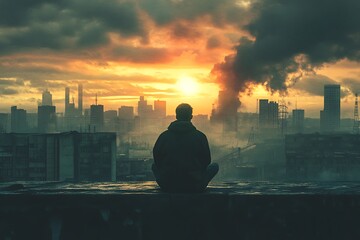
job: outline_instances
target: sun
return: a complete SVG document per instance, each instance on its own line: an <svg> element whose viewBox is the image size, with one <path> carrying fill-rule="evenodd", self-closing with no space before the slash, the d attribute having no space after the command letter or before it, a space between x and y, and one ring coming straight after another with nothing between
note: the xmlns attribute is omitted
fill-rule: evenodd
<svg viewBox="0 0 360 240"><path fill-rule="evenodd" d="M187 96L191 96L197 94L198 92L198 82L194 78L187 76L183 76L179 78L177 82L177 86L178 90L182 92L183 94Z"/></svg>

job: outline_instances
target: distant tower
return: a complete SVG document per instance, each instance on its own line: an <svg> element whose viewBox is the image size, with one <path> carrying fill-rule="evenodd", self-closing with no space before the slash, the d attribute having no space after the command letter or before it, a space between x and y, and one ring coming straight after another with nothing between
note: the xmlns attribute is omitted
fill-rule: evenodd
<svg viewBox="0 0 360 240"><path fill-rule="evenodd" d="M302 133L304 129L305 109L294 109L292 112L292 126L295 133Z"/></svg>
<svg viewBox="0 0 360 240"><path fill-rule="evenodd" d="M166 101L163 101L158 100L154 101L154 114L156 118L165 118L166 116Z"/></svg>
<svg viewBox="0 0 360 240"><path fill-rule="evenodd" d="M323 122L323 126L321 126L321 129L325 131L335 131L339 129L340 127L340 85L325 85L324 88L324 103Z"/></svg>
<svg viewBox="0 0 360 240"><path fill-rule="evenodd" d="M38 132L43 133L55 132L57 123L56 120L56 108L55 106L51 106L46 105L42 106L38 106Z"/></svg>
<svg viewBox="0 0 360 240"><path fill-rule="evenodd" d="M79 115L82 116L83 112L83 86L84 85L80 84L78 86L78 107Z"/></svg>
<svg viewBox="0 0 360 240"><path fill-rule="evenodd" d="M102 131L104 127L104 106L102 105L98 105L97 102L97 95L96 93L95 105L91 105L90 108L90 124L93 128L94 126L94 131Z"/></svg>
<svg viewBox="0 0 360 240"><path fill-rule="evenodd" d="M46 89L47 90L43 91L42 96L42 106L52 106L52 94Z"/></svg>
<svg viewBox="0 0 360 240"><path fill-rule="evenodd" d="M130 106L121 106L118 110L118 115L120 120L130 120L134 119L134 107Z"/></svg>
<svg viewBox="0 0 360 240"><path fill-rule="evenodd" d="M359 121L358 104L358 95L356 92L355 96L355 100L354 113L354 120L353 131L355 134L359 134Z"/></svg>
<svg viewBox="0 0 360 240"><path fill-rule="evenodd" d="M27 130L27 111L23 109L18 109L17 106L12 106L11 109L11 132L26 132Z"/></svg>
<svg viewBox="0 0 360 240"><path fill-rule="evenodd" d="M69 87L65 87L65 115L66 117L69 113L69 109L70 93L70 89Z"/></svg>

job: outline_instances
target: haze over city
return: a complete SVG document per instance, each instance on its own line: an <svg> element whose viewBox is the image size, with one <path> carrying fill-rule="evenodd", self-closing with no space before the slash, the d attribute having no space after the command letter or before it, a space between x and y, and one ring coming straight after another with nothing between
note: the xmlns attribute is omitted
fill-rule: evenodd
<svg viewBox="0 0 360 240"><path fill-rule="evenodd" d="M284 98L290 109L298 107L306 110L306 117L318 118L323 104L323 84L340 84L342 96L341 103L341 117L353 117L354 93L360 90L359 45L359 2L354 0L338 1L294 1L228 0L224 1L210 0L192 1L182 0L86 1L51 1L41 0L33 1L0 1L0 111L9 112L12 104L35 113L43 91L47 89L53 94L53 100L58 112L64 112L64 89L67 85L73 89L80 83L84 85L84 108L94 103L96 93L100 104L105 105L105 110L116 109L122 105L136 106L139 96L144 96L151 102L158 99L167 101L167 113L171 114L178 103L185 102L192 104L195 114L210 114L212 104L219 105L217 99L219 90L229 91L240 96L240 111L256 112L256 99L265 98L277 101ZM75 91L69 94L77 101Z"/></svg>

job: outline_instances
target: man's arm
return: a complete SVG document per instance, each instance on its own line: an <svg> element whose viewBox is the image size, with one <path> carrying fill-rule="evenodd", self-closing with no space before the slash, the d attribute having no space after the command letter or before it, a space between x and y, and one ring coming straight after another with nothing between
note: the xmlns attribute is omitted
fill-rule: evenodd
<svg viewBox="0 0 360 240"><path fill-rule="evenodd" d="M202 163L205 168L211 163L211 155L209 145L207 138L205 134L201 134L203 135L202 140L201 161L201 165Z"/></svg>
<svg viewBox="0 0 360 240"><path fill-rule="evenodd" d="M163 137L162 135L164 134L160 134L160 135L156 141L154 146L153 149L153 154L154 162L158 167L160 163L161 165L161 151L163 143Z"/></svg>

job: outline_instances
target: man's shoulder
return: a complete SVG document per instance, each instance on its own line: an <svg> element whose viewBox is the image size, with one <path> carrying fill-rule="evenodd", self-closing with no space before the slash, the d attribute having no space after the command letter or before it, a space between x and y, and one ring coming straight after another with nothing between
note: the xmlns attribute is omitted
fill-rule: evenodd
<svg viewBox="0 0 360 240"><path fill-rule="evenodd" d="M162 132L159 136L159 138L165 137L165 136L169 135L170 132L168 131L170 130L166 130Z"/></svg>
<svg viewBox="0 0 360 240"><path fill-rule="evenodd" d="M205 134L199 130L196 129L196 134L201 137L203 138L207 138Z"/></svg>

